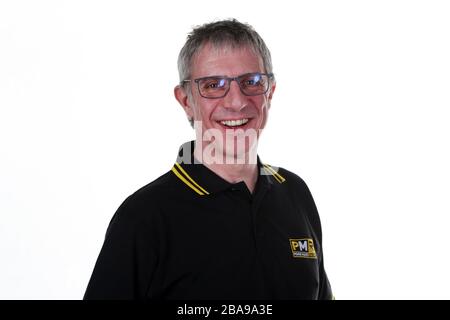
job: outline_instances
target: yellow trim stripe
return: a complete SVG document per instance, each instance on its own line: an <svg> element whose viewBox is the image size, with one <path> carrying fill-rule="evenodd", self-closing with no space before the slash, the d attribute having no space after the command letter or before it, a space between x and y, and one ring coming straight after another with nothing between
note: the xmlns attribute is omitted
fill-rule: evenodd
<svg viewBox="0 0 450 320"><path fill-rule="evenodd" d="M267 168L277 180L280 183L284 182L286 179L276 172L270 165L264 164L263 164L265 168Z"/></svg>
<svg viewBox="0 0 450 320"><path fill-rule="evenodd" d="M177 177L181 180L188 186L193 190L200 195L204 195L204 193L199 190L195 187L188 181L176 170L175 166L171 168L173 169L172 170Z"/></svg>
<svg viewBox="0 0 450 320"><path fill-rule="evenodd" d="M188 174L180 165L180 164L176 162L175 164L178 168L184 175L187 179L193 183L196 187L206 194L209 194L209 192L208 192L194 181Z"/></svg>
<svg viewBox="0 0 450 320"><path fill-rule="evenodd" d="M269 170L268 168L264 167L264 170L269 174L273 175L274 178L280 183L282 183L282 181L270 171Z"/></svg>

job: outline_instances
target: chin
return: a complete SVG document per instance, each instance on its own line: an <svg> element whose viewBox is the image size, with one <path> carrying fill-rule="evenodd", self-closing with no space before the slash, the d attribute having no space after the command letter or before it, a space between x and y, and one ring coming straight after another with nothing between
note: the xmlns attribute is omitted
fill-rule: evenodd
<svg viewBox="0 0 450 320"><path fill-rule="evenodd" d="M233 163L239 164L248 163L251 161L256 161L257 137L255 136L250 138L248 137L234 137L223 142L223 153L227 160L234 160Z"/></svg>

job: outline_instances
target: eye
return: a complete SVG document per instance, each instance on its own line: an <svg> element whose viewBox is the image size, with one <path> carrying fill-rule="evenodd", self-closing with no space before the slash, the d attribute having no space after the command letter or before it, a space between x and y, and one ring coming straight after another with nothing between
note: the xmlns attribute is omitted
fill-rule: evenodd
<svg viewBox="0 0 450 320"><path fill-rule="evenodd" d="M250 75L244 78L242 82L243 85L246 86L259 86L264 85L264 81L260 74L256 74L254 75Z"/></svg>
<svg viewBox="0 0 450 320"><path fill-rule="evenodd" d="M215 79L205 79L202 84L202 87L205 89L220 89L224 87L226 82L225 79L219 79L213 78Z"/></svg>

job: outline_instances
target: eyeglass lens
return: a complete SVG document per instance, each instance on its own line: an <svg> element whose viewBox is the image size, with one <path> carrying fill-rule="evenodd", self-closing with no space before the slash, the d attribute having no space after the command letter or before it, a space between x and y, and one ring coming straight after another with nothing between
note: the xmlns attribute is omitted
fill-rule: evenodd
<svg viewBox="0 0 450 320"><path fill-rule="evenodd" d="M242 92L246 95L257 95L264 94L268 89L268 76L264 74L255 73L251 74L247 74L240 76L235 79L224 77L208 77L199 79L198 83L198 87L201 95L205 97L209 97L213 98L225 96L229 89L232 80L236 80Z"/></svg>

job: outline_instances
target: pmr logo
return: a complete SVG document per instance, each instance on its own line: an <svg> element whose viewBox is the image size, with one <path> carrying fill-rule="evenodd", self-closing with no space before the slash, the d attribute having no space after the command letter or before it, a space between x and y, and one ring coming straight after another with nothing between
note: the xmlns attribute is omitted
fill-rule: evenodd
<svg viewBox="0 0 450 320"><path fill-rule="evenodd" d="M293 256L295 258L317 258L316 252L314 247L314 243L312 239L308 238L303 238L305 239L289 239Z"/></svg>

